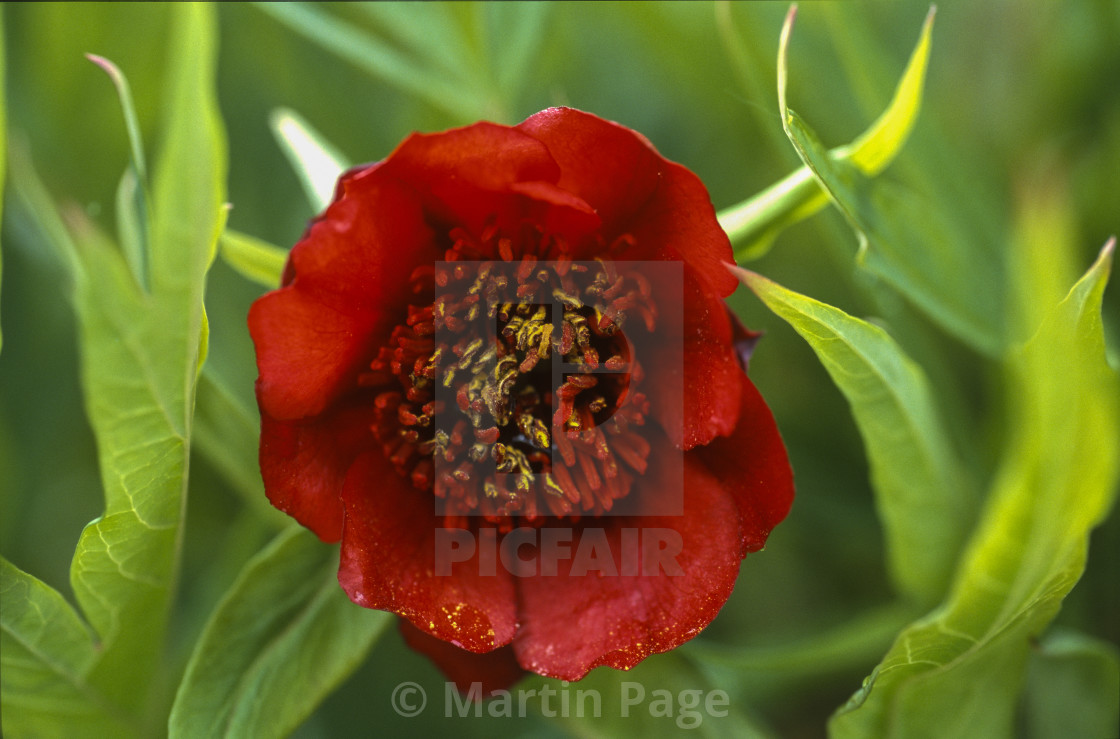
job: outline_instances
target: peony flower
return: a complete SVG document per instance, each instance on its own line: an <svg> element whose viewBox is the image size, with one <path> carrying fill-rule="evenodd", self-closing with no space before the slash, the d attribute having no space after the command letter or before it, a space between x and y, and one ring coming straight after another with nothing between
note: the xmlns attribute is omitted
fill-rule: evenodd
<svg viewBox="0 0 1120 739"><path fill-rule="evenodd" d="M260 464L270 501L327 542L341 541L340 584L356 604L399 614L406 642L427 655L462 688L479 681L489 690L509 685L526 671L573 681L600 664L623 669L691 639L713 619L732 592L742 557L760 549L793 502L792 472L772 415L747 376L741 351L754 341L722 303L738 284L727 268L733 255L702 183L688 169L664 159L641 134L574 109L545 109L514 128L483 122L443 133L410 136L383 161L344 173L332 203L293 249L280 288L258 299L248 315L260 373L256 388L262 422Z"/></svg>

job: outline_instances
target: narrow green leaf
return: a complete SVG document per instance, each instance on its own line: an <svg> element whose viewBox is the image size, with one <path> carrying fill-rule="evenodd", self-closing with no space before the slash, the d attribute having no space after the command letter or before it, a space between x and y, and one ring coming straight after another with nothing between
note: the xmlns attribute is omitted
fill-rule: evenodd
<svg viewBox="0 0 1120 739"><path fill-rule="evenodd" d="M297 113L285 108L278 108L270 116L270 128L298 176L311 205L316 212L322 212L332 201L338 177L350 166L345 158L326 139Z"/></svg>
<svg viewBox="0 0 1120 739"><path fill-rule="evenodd" d="M87 58L102 69L110 78L117 91L123 114L129 140L132 163L138 179L142 183L147 183L147 171L139 125L134 106L129 85L125 76L117 66L106 58L93 54L86 54Z"/></svg>
<svg viewBox="0 0 1120 739"><path fill-rule="evenodd" d="M421 58L438 65L446 75L456 77L471 73L470 69L464 69L463 61L468 55L465 40L452 21L447 4L433 3L361 3L354 6L382 33L392 39L397 45L405 47L414 58Z"/></svg>
<svg viewBox="0 0 1120 739"><path fill-rule="evenodd" d="M817 212L828 203L830 197L806 165L750 199L719 213L719 222L733 242L738 260L754 259L763 255L780 232ZM878 175L898 155L915 125L919 111L931 47L932 29L935 11L932 7L924 24L917 44L887 108L873 124L850 144L828 151L827 156L837 162L848 162L869 178ZM779 49L778 84L780 108L785 111L786 52L796 5L787 16Z"/></svg>
<svg viewBox="0 0 1120 739"><path fill-rule="evenodd" d="M914 195L888 183L872 182L864 177L852 166L831 161L815 136L794 111L789 111L788 122L791 137L817 177L825 186L856 234L860 245L857 263L882 278L896 290L950 332L989 355L999 355L1003 346L1004 308L1000 301L1002 290L993 288L993 280L1002 281L1002 270L981 252L970 251L967 238L954 231L948 221Z"/></svg>
<svg viewBox="0 0 1120 739"><path fill-rule="evenodd" d="M225 151L214 91L215 27L212 5L174 4L165 139L158 161L151 214L151 294L141 292L119 252L75 212L70 217L83 270L76 277L75 297L82 350L82 377L87 413L97 438L106 512L82 531L71 568L71 580L78 602L100 640L100 657L89 678L113 700L138 713L152 686L150 675L158 660L176 578L189 455L190 425L198 363L204 352L203 284L222 224Z"/></svg>
<svg viewBox="0 0 1120 739"><path fill-rule="evenodd" d="M931 49L932 29L937 6L931 6L923 25L918 43L912 54L906 70L894 92L892 99L888 107L869 129L839 153L839 159L848 159L866 175L873 176L879 173L893 160L908 138L917 120L921 104L923 87Z"/></svg>
<svg viewBox="0 0 1120 739"><path fill-rule="evenodd" d="M134 169L130 167L123 174L116 193L116 211L117 233L123 253L138 284L146 290L149 286L149 281L147 268L148 236L146 232L148 223L142 188Z"/></svg>
<svg viewBox="0 0 1120 739"><path fill-rule="evenodd" d="M246 278L271 289L278 287L288 256L288 251L258 238L226 228L220 239L221 254L224 260L239 273Z"/></svg>
<svg viewBox="0 0 1120 739"><path fill-rule="evenodd" d="M895 98L902 101L899 114L886 114L873 128L879 134L853 144L851 161L828 153L810 127L786 103L786 52L793 16L792 10L783 30L778 66L779 100L784 130L801 158L856 233L860 245L857 263L879 276L953 334L992 356L999 354L1004 344L1001 290L992 289L993 279L1002 280L1002 271L982 250L971 249L966 238L954 231L947 220L905 190L870 180L855 160L877 166L885 160L892 141L901 141L905 134L898 125L908 119L906 110L916 114L918 101L910 99L920 91L920 84L905 80ZM928 49L929 16L920 49ZM924 72L924 59L918 67Z"/></svg>
<svg viewBox="0 0 1120 739"><path fill-rule="evenodd" d="M388 613L361 608L350 602L337 582L338 548L326 545L300 526L289 527L249 562L212 615L192 655L171 712L169 727L170 737L284 737L296 728L331 690L357 667L393 617Z"/></svg>
<svg viewBox="0 0 1120 739"><path fill-rule="evenodd" d="M750 271L735 268L736 275L774 312L789 324L808 342L850 404L868 454L878 510L884 525L891 576L902 593L927 606L937 601L949 583L957 555L963 543L970 516L971 488L949 443L925 375L884 330L832 307L784 288Z"/></svg>
<svg viewBox="0 0 1120 739"><path fill-rule="evenodd" d="M1110 267L1114 244L1110 242L1094 265L1047 318L1034 337L1007 360L1008 442L982 520L961 564L950 597L941 608L904 630L864 686L830 722L835 737L1011 737L1016 700L1023 683L1031 643L1048 625L1085 568L1089 533L1107 514L1114 502L1120 462L1120 383L1106 363L1100 315L1101 297ZM1027 274L1026 281L1047 279Z"/></svg>
<svg viewBox="0 0 1120 739"><path fill-rule="evenodd" d="M428 68L427 73L458 86L465 99L470 98L482 117L504 123L510 102L520 91L526 73L534 67L520 55L540 53L539 40L532 35L538 30L533 23L546 13L551 4L534 2L474 3L363 3L355 5L375 27L377 31L405 50L415 65ZM498 42L487 45L483 36Z"/></svg>
<svg viewBox="0 0 1120 739"><path fill-rule="evenodd" d="M1059 631L1049 635L1032 651L1023 703L1028 739L1047 739L1060 736L1079 737L1105 737L1120 736L1120 652L1114 644L1069 631Z"/></svg>
<svg viewBox="0 0 1120 739"><path fill-rule="evenodd" d="M10 736L77 736L109 736L135 733L136 727L103 698L86 680L98 656L87 627L59 593L32 576L18 569L4 558L0 558L0 658L3 734Z"/></svg>
<svg viewBox="0 0 1120 739"><path fill-rule="evenodd" d="M149 287L147 256L149 239L147 209L147 170L139 126L127 78L115 64L105 58L92 54L86 54L87 58L108 74L117 91L130 144L131 162L121 179L116 196L116 208L118 236L122 250L136 280L146 291Z"/></svg>
<svg viewBox="0 0 1120 739"><path fill-rule="evenodd" d="M293 31L316 43L373 76L425 101L437 109L448 113L457 119L468 121L483 117L483 107L470 88L466 88L437 70L430 70L404 56L383 41L311 3L293 2L280 3L256 2L254 6L283 24Z"/></svg>

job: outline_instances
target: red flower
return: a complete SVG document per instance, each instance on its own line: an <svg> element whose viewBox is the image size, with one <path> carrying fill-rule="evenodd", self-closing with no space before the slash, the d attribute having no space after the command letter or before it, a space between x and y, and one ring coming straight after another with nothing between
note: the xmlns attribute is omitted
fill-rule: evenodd
<svg viewBox="0 0 1120 739"><path fill-rule="evenodd" d="M792 504L792 474L771 413L744 372L736 347L746 336L722 303L738 284L726 268L733 255L702 184L688 169L663 159L642 135L585 113L564 108L544 110L514 128L484 122L444 133L410 136L384 161L343 174L333 202L292 251L281 287L256 301L248 321L257 352L262 474L270 500L328 542L342 540L339 581L355 603L400 614L405 637L461 685L508 686L525 670L574 681L601 664L623 669L689 640L711 621L729 596L745 553L758 550ZM649 261L677 270L643 269ZM569 368L554 379L555 361Z"/></svg>

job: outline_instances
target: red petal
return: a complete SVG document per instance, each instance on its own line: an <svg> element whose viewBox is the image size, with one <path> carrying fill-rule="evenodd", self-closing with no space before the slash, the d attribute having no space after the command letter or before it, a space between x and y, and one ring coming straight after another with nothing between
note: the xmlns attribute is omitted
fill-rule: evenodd
<svg viewBox="0 0 1120 739"><path fill-rule="evenodd" d="M348 173L339 186L340 196L293 249L287 272L295 278L285 287L262 296L249 310L249 329L256 346L259 375L257 388L260 405L276 419L295 419L320 413L338 394L351 387L355 377L404 315L410 288L409 278L415 266L431 263L435 257L434 243L415 197L374 168Z"/></svg>
<svg viewBox="0 0 1120 739"><path fill-rule="evenodd" d="M353 386L359 369L370 360L372 334L377 321L375 315L365 310L341 312L318 301L318 296L292 286L266 294L250 307L248 323L256 348L259 376L255 390L263 413L278 419L298 419L319 414L343 391Z"/></svg>
<svg viewBox="0 0 1120 739"><path fill-rule="evenodd" d="M738 516L730 496L691 454L684 454L684 515L605 517L576 528L571 559L559 559L557 576L535 576L520 581L522 627L513 645L520 663L529 670L560 679L577 680L599 664L627 670L649 655L669 650L694 637L714 618L732 591L740 563ZM675 558L681 574L623 575L627 563L641 562L641 546L625 530L641 529L638 536L668 541L676 535L683 546ZM614 559L615 573L572 572L572 565L581 561L578 551L580 543L604 538ZM652 466L632 495L675 495L678 491L657 489L659 472ZM679 451L664 449L649 456L652 462Z"/></svg>
<svg viewBox="0 0 1120 739"><path fill-rule="evenodd" d="M742 554L762 549L770 532L789 512L794 496L793 474L789 464L787 453L770 410L749 378L744 373L741 377L741 407L738 426L730 436L715 439L709 444L692 451L733 497L739 509L742 532L741 542Z"/></svg>
<svg viewBox="0 0 1120 739"><path fill-rule="evenodd" d="M526 197L528 201L522 209L523 213L522 218L527 222L538 225L546 234L561 234L567 237L570 243L578 243L583 236L599 229L601 222L599 217L592 207L583 200L551 183L533 181L529 182L516 183L511 187L512 191Z"/></svg>
<svg viewBox="0 0 1120 739"><path fill-rule="evenodd" d="M707 190L696 175L683 166L668 161L659 187L640 212L635 214L630 231L640 251L647 244L665 244L681 255L703 281L706 289L725 298L738 288L738 281L726 267L734 263L733 251L729 239L719 224Z"/></svg>
<svg viewBox="0 0 1120 739"><path fill-rule="evenodd" d="M341 494L347 471L357 455L374 441L369 427L373 419L372 402L343 404L320 416L308 421L284 421L275 419L262 411L261 423L260 466L266 492L273 505L290 515L325 541L334 543L342 537L343 513Z"/></svg>
<svg viewBox="0 0 1120 739"><path fill-rule="evenodd" d="M361 455L350 469L341 495L345 509L339 580L352 600L362 606L396 612L430 635L474 652L487 652L512 640L516 627L515 596L511 576L499 566L487 572L480 558L481 544L475 546L473 557L450 565L450 574L440 575L436 562L437 530L443 531L441 519L434 515L434 500L430 494L416 490L401 477L379 451Z"/></svg>
<svg viewBox="0 0 1120 739"><path fill-rule="evenodd" d="M630 129L571 108L550 108L530 117L516 127L544 143L560 168L559 186L573 193L591 205L599 213L608 242L615 236L628 229L631 219L651 197L658 187L662 171L667 163L657 153L645 138Z"/></svg>
<svg viewBox="0 0 1120 739"><path fill-rule="evenodd" d="M529 117L517 127L545 143L562 171L558 184L587 202L599 213L607 243L626 231L634 235L637 245L635 253L624 258L655 259L661 245L671 245L685 261L697 269L704 283L724 297L737 287L737 281L723 265L734 262L730 242L716 220L708 192L700 180L686 168L663 158L644 136L628 128L571 108L551 108Z"/></svg>
<svg viewBox="0 0 1120 739"><path fill-rule="evenodd" d="M447 642L436 638L418 629L405 619L399 619L400 632L408 646L426 656L436 665L447 679L455 683L459 692L467 694L474 683L481 683L480 696L490 696L494 691L507 689L523 677L526 673L517 662L512 647L507 645L483 654L466 651Z"/></svg>
<svg viewBox="0 0 1120 739"><path fill-rule="evenodd" d="M559 175L558 167L542 143L514 128L484 122L438 134L414 134L404 141L382 165L382 170L423 194L425 208L446 225L458 225L477 235L492 223L510 235L519 232L521 224L526 221L579 236L598 227L599 219L587 204L558 188L554 184Z"/></svg>
<svg viewBox="0 0 1120 739"><path fill-rule="evenodd" d="M729 435L734 429L738 418L740 399L739 377L742 373L733 341L732 328L724 302L702 284L694 271L686 265L683 272L683 299L679 312L666 301L658 301L659 315L657 333L664 351L677 351L676 346L683 353L681 361L666 361L647 363L653 414L674 444L686 450L708 443L716 437Z"/></svg>

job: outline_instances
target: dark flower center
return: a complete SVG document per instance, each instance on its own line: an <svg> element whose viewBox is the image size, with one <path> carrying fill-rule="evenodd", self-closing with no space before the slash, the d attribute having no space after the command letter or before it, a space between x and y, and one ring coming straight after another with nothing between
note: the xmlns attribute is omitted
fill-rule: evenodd
<svg viewBox="0 0 1120 739"><path fill-rule="evenodd" d="M534 235L519 249L491 228L479 238L455 228L443 262L415 269L411 279L414 302L359 383L377 389L374 433L389 461L419 489L432 491L447 522L460 524L465 516L480 515L507 528L515 519L530 523L547 516L576 518L610 511L614 501L627 495L636 476L644 473L650 445L640 433L650 404L639 390L644 373L627 334L653 332L657 316L649 281L624 261L574 262L563 240ZM607 254L630 242L627 236L599 252ZM497 253L500 259L479 258Z"/></svg>

